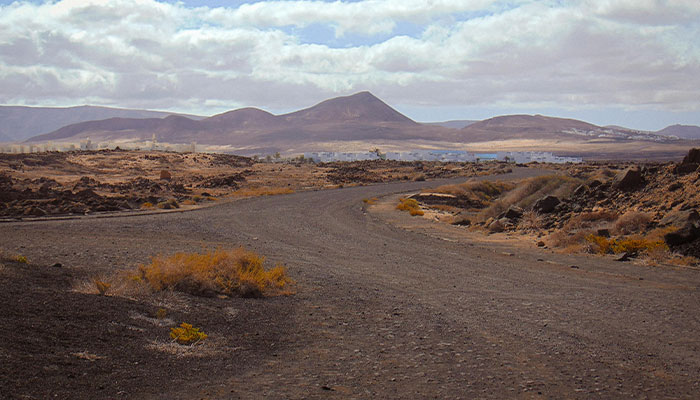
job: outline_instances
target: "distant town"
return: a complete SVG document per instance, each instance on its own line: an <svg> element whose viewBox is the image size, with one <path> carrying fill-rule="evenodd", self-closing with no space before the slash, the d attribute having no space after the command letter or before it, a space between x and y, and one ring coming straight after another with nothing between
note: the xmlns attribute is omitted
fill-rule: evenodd
<svg viewBox="0 0 700 400"><path fill-rule="evenodd" d="M378 148L372 151L358 152L305 152L301 157L297 155L293 158L302 158L316 162L356 161L371 160L420 161L461 162L476 162L495 161L519 163L539 162L544 163L579 163L583 162L582 158L557 156L550 152L504 152L480 153L455 150L441 150L437 149L425 150L395 151L381 152ZM170 151L182 153L209 152L231 152L222 149L218 150L208 146L199 146L195 143L181 144L159 143L154 139L143 142L111 143L95 143L88 139L83 140L79 143L56 143L52 142L33 144L13 144L0 146L0 153L12 153L16 154L58 151L59 152L115 149L157 151ZM271 161L279 161L285 159L278 154L274 155L254 155L255 158L264 159Z"/></svg>
<svg viewBox="0 0 700 400"><path fill-rule="evenodd" d="M546 163L580 163L584 160L579 157L565 157L557 156L550 152L511 152L477 153L464 151L446 150L417 150L401 152L389 152L383 153L378 150L368 152L310 152L304 153L304 158L319 162L348 161L376 160L380 159L402 161L427 161L462 162L500 161L504 162L523 163L537 162Z"/></svg>

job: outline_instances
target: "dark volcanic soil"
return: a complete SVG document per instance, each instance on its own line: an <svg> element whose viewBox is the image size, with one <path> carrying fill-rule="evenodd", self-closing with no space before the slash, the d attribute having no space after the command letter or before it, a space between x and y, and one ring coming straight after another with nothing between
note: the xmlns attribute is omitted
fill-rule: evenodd
<svg viewBox="0 0 700 400"><path fill-rule="evenodd" d="M433 187L437 182L409 182L248 199L185 213L111 218L0 224L1 245L6 254L21 253L29 258L30 266L10 263L1 269L2 314L7 321L0 335L3 397L17 398L119 398L147 399L242 398L696 398L700 384L700 276L697 270L646 267L591 258L465 242L404 230L386 222L386 215L368 213L361 199ZM267 256L270 262L285 262L299 284L297 295L260 300L176 297L163 300L172 323L158 326L150 319L158 304L70 292L71 282L143 262L156 253L200 250L202 245L232 247L241 244ZM149 347L150 343L167 344L168 328L182 321L192 322L211 335L204 345L182 357ZM102 357L91 362L76 355L82 352ZM393 217L411 220L409 215L388 210ZM518 170L519 176L537 172Z"/></svg>

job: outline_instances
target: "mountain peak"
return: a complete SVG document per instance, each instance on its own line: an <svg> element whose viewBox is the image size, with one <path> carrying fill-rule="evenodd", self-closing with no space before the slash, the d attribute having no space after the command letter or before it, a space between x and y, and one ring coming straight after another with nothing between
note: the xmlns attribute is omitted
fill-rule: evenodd
<svg viewBox="0 0 700 400"><path fill-rule="evenodd" d="M368 91L363 91L347 96L343 96L329 99L308 108L282 116L289 122L306 123L313 121L318 122L347 122L351 121L360 122L388 122L412 124L416 124L413 120L400 113L388 105Z"/></svg>

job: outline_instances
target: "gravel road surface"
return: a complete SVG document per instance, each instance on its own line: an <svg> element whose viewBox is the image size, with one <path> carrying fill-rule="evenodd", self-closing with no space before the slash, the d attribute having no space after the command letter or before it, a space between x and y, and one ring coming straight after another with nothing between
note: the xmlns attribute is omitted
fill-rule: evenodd
<svg viewBox="0 0 700 400"><path fill-rule="evenodd" d="M151 398L530 398L699 398L700 388L700 271L633 265L604 258L561 255L539 250L461 240L432 232L427 225L408 230L400 226L413 220L405 213L367 210L361 199L396 194L433 186L435 182L413 182L348 188L242 200L190 212L143 216L0 224L3 249L25 254L37 263L57 263L97 272L129 267L159 253L201 250L202 246L234 247L241 244L265 255L271 262L284 262L298 285L296 296L261 300L268 311L277 301L285 312L271 316L286 322L276 324L277 340L249 365L230 376L212 370L209 378L193 382L176 382ZM538 172L527 169L514 172L518 177Z"/></svg>

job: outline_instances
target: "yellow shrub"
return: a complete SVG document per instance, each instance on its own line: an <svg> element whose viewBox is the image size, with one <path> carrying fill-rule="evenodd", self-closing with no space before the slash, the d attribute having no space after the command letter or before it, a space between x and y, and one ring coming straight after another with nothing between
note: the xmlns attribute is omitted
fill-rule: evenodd
<svg viewBox="0 0 700 400"><path fill-rule="evenodd" d="M411 216L421 216L425 214L420 208L419 203L415 199L411 199L401 198L398 205L396 207L397 210L408 211Z"/></svg>
<svg viewBox="0 0 700 400"><path fill-rule="evenodd" d="M611 239L595 235L590 235L585 238L586 240L594 245L594 250L600 254L636 252L644 251L647 252L651 252L659 250L668 250L668 246L661 240L650 240L643 237Z"/></svg>
<svg viewBox="0 0 700 400"><path fill-rule="evenodd" d="M206 295L214 293L233 294L239 294L245 297L258 297L264 294L283 294L282 290L289 284L293 282L287 275L284 266L278 265L269 270L264 270L264 258L255 253L241 248L231 251L215 250L203 254L195 253L177 253L169 257L158 256L153 258L150 264L139 267L142 278L155 291L159 291L169 289L181 291L196 295Z"/></svg>
<svg viewBox="0 0 700 400"><path fill-rule="evenodd" d="M379 200L375 197L373 198L369 198L371 199L366 198L362 200L365 204L370 205L374 205Z"/></svg>
<svg viewBox="0 0 700 400"><path fill-rule="evenodd" d="M198 328L196 328L189 324L183 322L179 327L175 328L171 328L170 336L173 340L180 344L186 345L191 344L196 344L196 343L206 339L208 336Z"/></svg>
<svg viewBox="0 0 700 400"><path fill-rule="evenodd" d="M26 256L21 255L17 255L14 259L15 261L19 263L26 264L28 263L28 260Z"/></svg>
<svg viewBox="0 0 700 400"><path fill-rule="evenodd" d="M141 205L141 208L145 209L149 209L154 207L154 205L153 204L149 202L146 202Z"/></svg>

